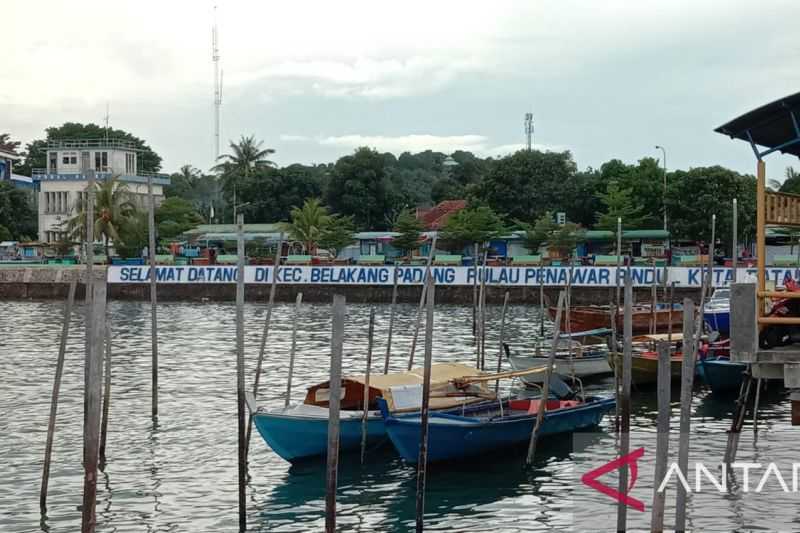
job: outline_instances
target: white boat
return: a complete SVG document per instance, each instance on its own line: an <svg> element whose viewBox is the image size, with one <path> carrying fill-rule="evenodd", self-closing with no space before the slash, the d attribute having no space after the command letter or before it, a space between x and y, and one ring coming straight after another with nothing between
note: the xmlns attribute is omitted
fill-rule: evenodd
<svg viewBox="0 0 800 533"><path fill-rule="evenodd" d="M574 376L580 379L613 373L607 358L607 348L603 345L574 345L571 353L560 346L564 339L559 342L559 349L555 359L553 371L563 376ZM513 369L518 371L541 367L545 368L548 360L546 348L539 356L530 356L512 355L507 351L507 357ZM525 384L536 384L541 383L542 379L541 373L520 377Z"/></svg>

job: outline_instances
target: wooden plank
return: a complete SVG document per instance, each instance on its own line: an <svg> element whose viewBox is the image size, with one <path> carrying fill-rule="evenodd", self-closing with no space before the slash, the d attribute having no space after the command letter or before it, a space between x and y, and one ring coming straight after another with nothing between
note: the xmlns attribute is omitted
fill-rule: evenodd
<svg viewBox="0 0 800 533"><path fill-rule="evenodd" d="M426 281L427 287L427 302L425 347L421 413L421 424L419 454L417 469L416 508L416 533L421 533L424 528L424 508L427 460L430 389L431 379L432 351L434 313L435 285L432 278L428 277Z"/></svg>
<svg viewBox="0 0 800 533"><path fill-rule="evenodd" d="M285 403L286 408L290 407L293 375L297 342L297 332L299 321L300 310L303 296L303 292L298 292L296 297L294 313L292 324L292 330L290 354Z"/></svg>
<svg viewBox="0 0 800 533"><path fill-rule="evenodd" d="M343 343L344 339L344 327L346 316L345 296L336 294L333 297L332 344L329 383L329 414L327 438L326 498L326 533L336 533L336 499L340 429L339 422L340 417L341 375Z"/></svg>
<svg viewBox="0 0 800 533"><path fill-rule="evenodd" d="M361 464L363 465L365 456L367 437L369 409L369 395L373 345L375 318L375 306L370 308L370 314L368 330L368 343L366 369L363 391L362 425L361 448Z"/></svg>
<svg viewBox="0 0 800 533"><path fill-rule="evenodd" d="M684 475L688 480L688 468L689 446L691 426L691 415L692 393L695 372L696 346L687 342L684 346L683 354L681 384L678 465ZM686 297L683 302L683 339L694 339L694 303L692 299ZM676 510L676 531L686 531L686 490L679 482L677 491Z"/></svg>
<svg viewBox="0 0 800 533"><path fill-rule="evenodd" d="M505 322L508 303L509 301L510 293L507 289L504 296L503 306L501 314L500 334L499 337L498 350L497 373L500 373L502 366L502 361L504 349L505 331ZM495 384L495 393L498 393L499 389L499 378Z"/></svg>
<svg viewBox="0 0 800 533"><path fill-rule="evenodd" d="M391 354L393 331L395 319L398 290L398 278L397 276L398 272L396 263L395 262L393 273L393 284L392 297L387 338L387 345L385 357L383 374L388 374Z"/></svg>
<svg viewBox="0 0 800 533"><path fill-rule="evenodd" d="M247 467L245 393L244 338L244 300L245 296L244 275L244 264L245 250L243 225L244 221L243 215L239 214L237 218L237 266L236 289L236 361L237 395L238 459L238 510L239 532L245 532L247 527L246 500Z"/></svg>
<svg viewBox="0 0 800 533"><path fill-rule="evenodd" d="M556 317L552 344L551 346L544 377L541 396L543 401L539 402L539 407L535 424L530 438L526 462L527 467L533 464L538 436L544 420L544 412L549 394L549 383L556 354L557 349L562 312L565 306L565 300L566 296L565 291L560 291L559 296L556 313Z"/></svg>
<svg viewBox="0 0 800 533"><path fill-rule="evenodd" d="M153 193L152 180L152 176L148 176L147 180L148 200L148 238L150 274L151 331L151 352L152 356L151 367L151 414L154 421L158 418L158 368L157 305L157 294L155 220L155 201Z"/></svg>
<svg viewBox="0 0 800 533"><path fill-rule="evenodd" d="M671 347L667 343L662 341L657 344L658 360L657 385L658 411L657 420L657 435L655 480L662 480L666 476L669 444L671 377ZM651 518L651 531L661 533L664 529L664 515L666 490L658 491L658 484L654 484L654 491ZM692 374L695 368L691 366Z"/></svg>
<svg viewBox="0 0 800 533"><path fill-rule="evenodd" d="M626 456L630 451L631 386L632 364L632 309L634 302L631 275L626 275L625 279L624 294L623 346L620 405L620 456ZM627 505L619 501L617 511L617 531L627 531ZM623 464L619 471L618 489L621 494L627 493L629 469L627 464Z"/></svg>
<svg viewBox="0 0 800 533"><path fill-rule="evenodd" d="M46 503L48 488L56 419L65 358L65 354L69 332L72 308L74 304L77 282L75 278L70 283L64 311L59 349L51 398L51 404L49 417L40 495L40 508L42 515L46 514Z"/></svg>

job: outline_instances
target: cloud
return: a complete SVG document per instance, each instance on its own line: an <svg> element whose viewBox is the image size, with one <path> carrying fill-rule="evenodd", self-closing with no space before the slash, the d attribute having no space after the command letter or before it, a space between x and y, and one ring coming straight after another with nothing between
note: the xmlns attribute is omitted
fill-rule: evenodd
<svg viewBox="0 0 800 533"><path fill-rule="evenodd" d="M279 137L280 140L286 142L303 142L311 140L311 138L307 136L303 135L285 134L280 134Z"/></svg>

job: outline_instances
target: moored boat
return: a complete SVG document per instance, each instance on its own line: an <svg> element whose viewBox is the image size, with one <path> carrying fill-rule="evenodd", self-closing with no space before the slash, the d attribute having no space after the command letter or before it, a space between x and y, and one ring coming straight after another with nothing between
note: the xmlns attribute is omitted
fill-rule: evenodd
<svg viewBox="0 0 800 533"><path fill-rule="evenodd" d="M730 333L730 289L717 289L712 296L704 306L704 320L711 330L726 336Z"/></svg>
<svg viewBox="0 0 800 533"><path fill-rule="evenodd" d="M734 392L739 390L743 380L747 365L743 363L732 362L728 357L710 357L698 361L697 366L697 373L701 380L709 386L714 393Z"/></svg>
<svg viewBox="0 0 800 533"><path fill-rule="evenodd" d="M668 332L671 324L673 331L681 331L682 325L682 309L680 305L674 305L671 310L669 304L661 304L653 311L651 305L636 305L632 311L632 327L634 333L645 333L650 331L654 319L656 332ZM611 314L613 309L607 306L579 306L570 308L569 315L569 323L572 331L582 331L608 327L611 322ZM616 315L616 326L618 331L622 331L623 323L623 308ZM568 331L566 314L562 314L560 331ZM551 320L555 320L556 312L556 307L549 307L548 310Z"/></svg>
<svg viewBox="0 0 800 533"><path fill-rule="evenodd" d="M250 405L254 423L259 433L268 445L282 458L291 462L326 455L327 449L329 382L324 382L308 388L304 403L283 408L268 409ZM423 369L417 368L408 372L384 375L372 375L370 379L369 408L367 419L367 444L374 444L386 437L384 422L375 402L379 396L389 395L393 390L398 412L415 409L403 403L409 389L414 395L420 390L423 378ZM350 376L342 378L342 389L340 419L340 451L357 450L361 444L363 411L364 376ZM485 384L479 384L471 393L453 394L431 399L431 409L445 410L483 402L490 394ZM454 363L432 364L431 371L431 390L447 388L452 379L477 373L473 366Z"/></svg>

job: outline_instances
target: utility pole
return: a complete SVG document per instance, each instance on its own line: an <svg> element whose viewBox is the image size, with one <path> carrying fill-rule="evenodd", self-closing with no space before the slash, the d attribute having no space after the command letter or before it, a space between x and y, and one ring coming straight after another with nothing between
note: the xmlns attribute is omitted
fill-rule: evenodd
<svg viewBox="0 0 800 533"><path fill-rule="evenodd" d="M666 232L668 226L667 213L666 199L667 185L667 173L666 152L664 147L658 145L654 148L662 151L663 159L663 189L662 194L663 216L663 228Z"/></svg>

